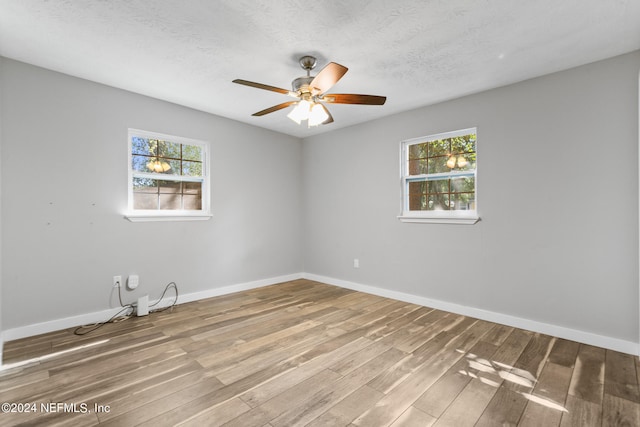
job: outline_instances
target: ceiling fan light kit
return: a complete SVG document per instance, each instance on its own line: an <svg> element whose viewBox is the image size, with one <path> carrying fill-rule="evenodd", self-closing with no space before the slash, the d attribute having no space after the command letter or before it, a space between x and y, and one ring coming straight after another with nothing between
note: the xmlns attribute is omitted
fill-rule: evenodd
<svg viewBox="0 0 640 427"><path fill-rule="evenodd" d="M292 91L272 86L240 79L233 80L234 83L276 92L299 99L295 101L285 102L255 113L252 116L261 116L292 106L293 110L286 116L298 124L306 120L308 127L312 127L333 122L333 118L323 103L373 105L383 105L387 97L374 95L342 94L325 94L328 90L339 81L349 69L331 61L315 76L309 75L318 63L315 57L307 55L300 58L299 62L301 67L306 71L307 75L293 80L292 85Z"/></svg>
<svg viewBox="0 0 640 427"><path fill-rule="evenodd" d="M303 99L298 101L296 105L287 116L298 124L307 119L308 127L313 127L324 123L329 117L328 111L326 109L322 104L310 102Z"/></svg>

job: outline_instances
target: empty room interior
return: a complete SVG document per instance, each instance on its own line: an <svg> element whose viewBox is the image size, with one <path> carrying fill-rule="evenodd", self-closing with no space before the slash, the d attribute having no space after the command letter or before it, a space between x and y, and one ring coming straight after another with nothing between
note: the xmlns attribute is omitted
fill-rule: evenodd
<svg viewBox="0 0 640 427"><path fill-rule="evenodd" d="M0 426L32 425L355 426L589 426L640 425L639 156L640 6L639 0L338 1L306 2L297 0L93 1L0 0Z"/></svg>

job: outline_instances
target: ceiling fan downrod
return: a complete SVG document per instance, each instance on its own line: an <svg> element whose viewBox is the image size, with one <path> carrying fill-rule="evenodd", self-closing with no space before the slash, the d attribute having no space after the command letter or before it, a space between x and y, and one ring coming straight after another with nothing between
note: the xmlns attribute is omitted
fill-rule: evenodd
<svg viewBox="0 0 640 427"><path fill-rule="evenodd" d="M315 68L317 64L317 59L312 56L307 55L301 57L299 60L300 67L306 70L307 75L302 77L297 78L292 81L292 90L300 95L306 93L310 93L311 91L309 86L313 79L310 75L311 70Z"/></svg>

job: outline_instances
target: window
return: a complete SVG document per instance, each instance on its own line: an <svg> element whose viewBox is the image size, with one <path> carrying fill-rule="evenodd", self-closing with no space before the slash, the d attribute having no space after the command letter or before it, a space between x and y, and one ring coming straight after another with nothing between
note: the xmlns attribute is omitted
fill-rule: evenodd
<svg viewBox="0 0 640 427"><path fill-rule="evenodd" d="M401 147L402 213L399 220L406 222L454 223L473 224L479 220L477 215L476 166L476 154L477 136L476 127L457 131L444 133L403 141Z"/></svg>
<svg viewBox="0 0 640 427"><path fill-rule="evenodd" d="M209 206L208 143L185 138L137 130L129 128L129 190L127 219L133 221L170 220L188 220L207 219L211 217Z"/></svg>

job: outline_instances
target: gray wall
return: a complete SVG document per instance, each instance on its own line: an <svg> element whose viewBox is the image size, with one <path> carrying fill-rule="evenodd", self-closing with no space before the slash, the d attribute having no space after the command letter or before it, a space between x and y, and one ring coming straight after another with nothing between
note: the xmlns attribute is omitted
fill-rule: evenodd
<svg viewBox="0 0 640 427"><path fill-rule="evenodd" d="M139 274L141 283L137 290L126 294L128 301L148 292L152 300L157 299L168 282L175 281L183 294L291 274L303 271L301 251L301 141L297 139L182 107L5 59L2 63L2 211L2 328L6 329L108 309L117 301L111 283L113 275ZM211 183L213 220L200 222L131 223L122 217L127 204L127 131L129 127L211 141Z"/></svg>
<svg viewBox="0 0 640 427"><path fill-rule="evenodd" d="M156 299L168 281L176 281L182 293L192 293L301 271L463 305L638 343L638 76L640 51L624 56L356 126L301 140L6 59L1 61L2 125L0 132L1 210L1 323L3 330L113 308L112 275L140 274L141 286L127 298L147 293ZM203 222L131 223L121 217L127 202L127 131L128 126L212 142L212 220ZM400 223L399 144L402 139L478 126L478 182L480 223L470 226ZM353 258L360 259L360 269L353 269Z"/></svg>
<svg viewBox="0 0 640 427"><path fill-rule="evenodd" d="M2 154L3 129L2 124L3 120L2 113L4 109L3 86L4 86L3 79L4 76L3 69L4 58L0 57L0 242L2 242L2 203L2 164L1 160ZM2 308L3 304L2 289L2 271L3 269L2 246L0 243L0 365L2 365L4 340L2 338Z"/></svg>
<svg viewBox="0 0 640 427"><path fill-rule="evenodd" d="M306 139L303 151L304 177L305 272L313 274L373 286L638 343L638 72L640 68L640 51L619 57ZM400 140L470 127L478 126L478 209L482 220L475 225L404 224L400 222L399 147ZM353 268L353 258L360 259L360 269Z"/></svg>

